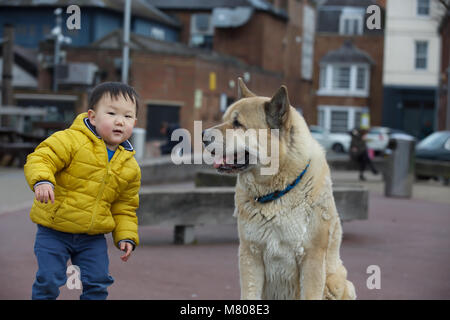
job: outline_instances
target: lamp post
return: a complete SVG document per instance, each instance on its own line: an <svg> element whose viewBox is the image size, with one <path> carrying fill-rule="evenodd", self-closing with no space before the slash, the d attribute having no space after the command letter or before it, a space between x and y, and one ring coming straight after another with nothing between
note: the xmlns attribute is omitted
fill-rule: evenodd
<svg viewBox="0 0 450 320"><path fill-rule="evenodd" d="M129 54L129 44L130 26L131 4L131 0L125 0L124 17L123 42L122 62L122 66L121 81L126 84L128 81L128 76Z"/></svg>
<svg viewBox="0 0 450 320"><path fill-rule="evenodd" d="M9 24L4 24L4 37L2 41L3 49L3 59L2 82L2 86L1 90L2 94L2 100L0 105L9 106L13 104L13 84L12 86L13 75L14 53L13 54L14 40L14 30L13 26Z"/></svg>
<svg viewBox="0 0 450 320"><path fill-rule="evenodd" d="M54 46L53 69L53 91L57 93L58 87L58 74L57 70L60 62L60 48L62 43L71 44L71 38L64 36L62 32L62 8L57 8L54 12L56 19L56 26L51 30L51 35L54 39Z"/></svg>

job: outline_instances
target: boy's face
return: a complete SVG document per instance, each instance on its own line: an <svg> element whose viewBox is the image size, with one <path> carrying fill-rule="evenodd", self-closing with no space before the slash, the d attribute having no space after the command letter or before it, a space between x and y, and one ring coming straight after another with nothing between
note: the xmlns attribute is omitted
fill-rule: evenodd
<svg viewBox="0 0 450 320"><path fill-rule="evenodd" d="M100 135L105 142L106 146L111 150L116 150L119 145L131 137L133 129L136 123L136 103L129 99L126 99L121 95L115 99L109 94L105 94L99 101L96 107L96 111L90 109L88 112L89 121L96 127L97 134Z"/></svg>

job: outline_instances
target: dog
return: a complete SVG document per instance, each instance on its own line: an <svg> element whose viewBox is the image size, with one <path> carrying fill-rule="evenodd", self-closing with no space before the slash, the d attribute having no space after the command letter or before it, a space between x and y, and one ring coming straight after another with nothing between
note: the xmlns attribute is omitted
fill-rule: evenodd
<svg viewBox="0 0 450 320"><path fill-rule="evenodd" d="M340 299L350 300L356 298L354 286L347 278L347 272L339 256L342 234L341 222L334 202L330 172L323 149L311 135L304 119L289 103L287 88L282 85L271 98L257 96L248 89L240 77L238 79L238 100L228 107L224 115L222 123L203 132L203 144L215 157L214 166L220 173L237 173L237 180L235 192L235 215L237 219L239 239L239 266L241 293L241 299ZM269 151L268 144L276 141L278 145L278 155L272 159L278 166L273 174L262 174L261 170L270 167L266 159L275 153L270 151L268 156L258 155L255 149L258 145L255 141L246 143L243 135L251 129L259 130L266 129L267 134L265 150ZM225 150L225 154L217 156L216 150ZM238 140L235 147L229 140ZM252 154L257 161L250 162ZM231 137L226 135L227 131L232 133Z"/></svg>

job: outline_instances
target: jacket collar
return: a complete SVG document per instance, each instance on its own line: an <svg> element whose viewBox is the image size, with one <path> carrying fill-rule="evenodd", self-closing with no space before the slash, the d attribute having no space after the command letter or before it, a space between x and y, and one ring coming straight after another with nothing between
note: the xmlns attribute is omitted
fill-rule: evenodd
<svg viewBox="0 0 450 320"><path fill-rule="evenodd" d="M101 139L101 138L96 131L96 128L90 122L88 117L85 117L83 121L86 126L97 138ZM130 140L127 140L120 144L125 150L132 152L134 149L132 145L129 141Z"/></svg>

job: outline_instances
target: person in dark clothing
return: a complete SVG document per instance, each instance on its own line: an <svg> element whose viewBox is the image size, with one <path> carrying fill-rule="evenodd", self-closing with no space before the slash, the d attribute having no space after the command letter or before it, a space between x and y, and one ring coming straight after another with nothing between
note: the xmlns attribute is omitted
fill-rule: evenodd
<svg viewBox="0 0 450 320"><path fill-rule="evenodd" d="M160 130L160 133L167 138L167 139L166 143L160 146L160 150L162 155L167 154L171 154L173 147L175 147L178 143L178 141L172 141L171 138L173 131L174 131L179 128L179 124L170 124L166 122L162 122Z"/></svg>
<svg viewBox="0 0 450 320"><path fill-rule="evenodd" d="M426 121L421 130L419 139L421 140L423 139L432 133L433 133L433 130L432 125L430 121Z"/></svg>
<svg viewBox="0 0 450 320"><path fill-rule="evenodd" d="M354 128L350 133L352 137L350 148L350 156L351 160L358 163L359 167L359 178L361 181L365 181L364 172L368 165L373 174L378 174L378 170L375 167L368 154L368 151L365 139L364 138L366 131L361 129Z"/></svg>

